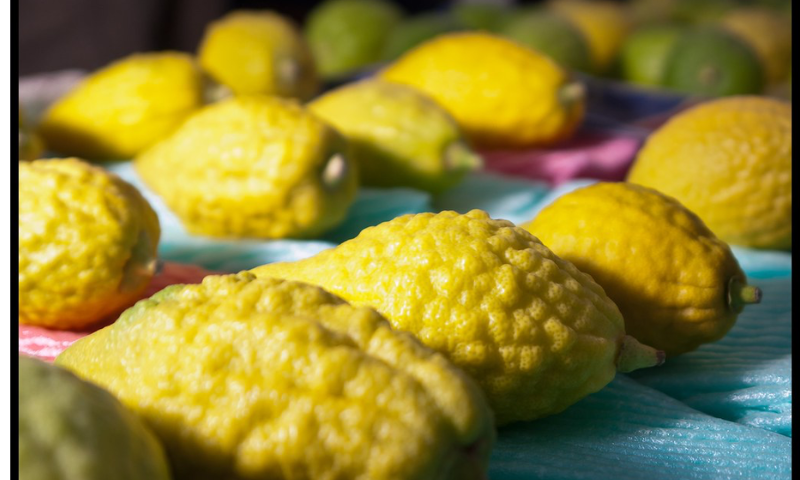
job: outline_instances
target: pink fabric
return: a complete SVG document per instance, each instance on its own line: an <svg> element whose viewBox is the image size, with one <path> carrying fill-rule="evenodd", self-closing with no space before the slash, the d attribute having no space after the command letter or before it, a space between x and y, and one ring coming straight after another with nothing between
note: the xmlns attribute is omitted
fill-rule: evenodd
<svg viewBox="0 0 800 480"><path fill-rule="evenodd" d="M607 134L592 132L579 132L574 138L557 146L546 149L536 149L520 151L503 151L481 152L484 158L486 170L514 176L546 181L555 186L575 178L593 178L609 181L623 181L641 143L640 139L620 134Z"/></svg>
<svg viewBox="0 0 800 480"><path fill-rule="evenodd" d="M73 342L112 322L106 322L97 325L93 328L85 331L60 331L20 324L18 328L19 346L19 353L39 358L50 362ZM155 276L142 298L147 298L167 286L180 283L184 284L199 283L207 275L213 273L196 266L171 263L165 263L161 272Z"/></svg>

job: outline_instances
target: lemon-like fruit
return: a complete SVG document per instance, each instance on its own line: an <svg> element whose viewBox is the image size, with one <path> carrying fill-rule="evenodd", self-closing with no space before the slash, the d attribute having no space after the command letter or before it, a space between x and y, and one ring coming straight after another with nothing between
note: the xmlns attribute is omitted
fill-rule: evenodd
<svg viewBox="0 0 800 480"><path fill-rule="evenodd" d="M55 362L107 388L143 418L163 441L178 479L217 478L258 478L410 480L483 478L494 436L491 412L479 388L453 365L406 333L396 332L374 309L354 307L315 286L272 279L258 279L247 273L208 277L199 285L173 285L126 311L115 324L84 338L67 348Z"/></svg>
<svg viewBox="0 0 800 480"><path fill-rule="evenodd" d="M313 96L319 89L319 83L313 58L305 39L297 27L290 19L272 11L236 10L213 22L207 26L198 51L198 58L201 68L221 86L234 94L269 94L305 100ZM224 94L218 92L212 97L219 97Z"/></svg>
<svg viewBox="0 0 800 480"><path fill-rule="evenodd" d="M339 133L291 99L260 95L230 98L208 106L191 117L173 134L136 158L134 166L146 184L162 197L191 233L219 237L247 237L262 238L313 237L341 222L354 198L357 186L357 172L351 162L346 141Z"/></svg>
<svg viewBox="0 0 800 480"><path fill-rule="evenodd" d="M370 305L382 313L396 329L414 334L420 341L445 355L477 381L486 393L499 425L522 420L530 420L560 412L590 393L600 390L613 379L615 373L658 364L660 353L625 335L623 319L616 305L606 296L601 287L572 264L559 258L527 231L507 221L491 219L485 212L475 210L463 215L451 211L406 215L364 230L355 238L300 262L267 264L252 271L260 277L276 277L315 283L357 305Z"/></svg>
<svg viewBox="0 0 800 480"><path fill-rule="evenodd" d="M717 238L698 217L674 199L649 188L629 183L599 183L570 192L543 209L532 222L523 226L560 257L571 262L594 279L619 308L625 321L626 332L644 343L664 351L669 356L679 355L720 339L729 331L745 304L760 301L760 289L747 285L745 276L727 244Z"/></svg>
<svg viewBox="0 0 800 480"><path fill-rule="evenodd" d="M81 329L129 306L139 299L155 272L157 246L160 233L158 218L148 203L134 187L103 169L76 159L53 159L19 163L19 323L58 329Z"/></svg>
<svg viewBox="0 0 800 480"><path fill-rule="evenodd" d="M769 8L754 6L736 8L727 14L720 20L723 26L736 34L750 44L761 60L765 68L767 83L773 84L778 83L785 79L791 62L792 44L792 26L791 17L785 17Z"/></svg>
<svg viewBox="0 0 800 480"><path fill-rule="evenodd" d="M441 35L412 49L378 75L385 80L409 85L426 93L450 112L476 147L493 148L521 148L555 143L571 136L583 118L585 98L583 85L570 79L566 72L548 57L505 38L481 32L459 32Z"/></svg>
<svg viewBox="0 0 800 480"><path fill-rule="evenodd" d="M188 115L201 106L203 99L203 78L190 55L174 52L135 54L120 60L90 75L48 109L39 125L39 131L49 148L58 153L93 160L129 159L170 133L181 124Z"/></svg>
<svg viewBox="0 0 800 480"><path fill-rule="evenodd" d="M548 8L566 17L579 28L588 42L595 72L604 73L608 71L616 59L623 42L633 26L633 21L625 5L618 2L605 0L551 0L548 4Z"/></svg>
<svg viewBox="0 0 800 480"><path fill-rule="evenodd" d="M18 415L19 479L30 480L72 479L91 480L169 480L171 476L163 448L151 431L110 393L91 383L80 379L67 370L30 357L18 356L19 411Z"/></svg>
<svg viewBox="0 0 800 480"><path fill-rule="evenodd" d="M436 193L443 191L459 182L465 174L479 167L482 163L480 157L472 152L464 139L456 122L446 111L426 95L410 87L376 80L367 80L345 85L316 99L307 106L311 111L346 135L352 146L353 158L359 169L359 176L363 185L383 187L408 186Z"/></svg>
<svg viewBox="0 0 800 480"><path fill-rule="evenodd" d="M19 159L22 160L33 160L38 159L45 149L41 139L31 128L25 121L21 110L20 108L18 119L18 137Z"/></svg>
<svg viewBox="0 0 800 480"><path fill-rule="evenodd" d="M700 217L719 238L730 244L763 249L791 249L792 213L792 111L790 103L765 97L746 96L721 99L703 103L677 115L649 137L633 164L628 176L630 182L650 187L675 198Z"/></svg>

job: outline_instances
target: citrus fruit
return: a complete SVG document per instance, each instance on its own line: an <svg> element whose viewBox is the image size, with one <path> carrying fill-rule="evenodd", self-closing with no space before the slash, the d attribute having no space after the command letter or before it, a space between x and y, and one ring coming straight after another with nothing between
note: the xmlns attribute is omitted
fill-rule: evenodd
<svg viewBox="0 0 800 480"><path fill-rule="evenodd" d="M390 31L403 19L403 13L391 0L326 0L312 10L305 25L305 34L313 54L318 70L324 78L330 79L342 76L379 61Z"/></svg>
<svg viewBox="0 0 800 480"><path fill-rule="evenodd" d="M329 123L349 138L352 148L352 156L359 169L359 177L364 185L384 187L408 186L436 193L443 191L459 182L465 174L481 166L481 159L467 146L455 121L446 111L424 94L407 86L374 80L367 80L344 85L316 99L308 105L310 111Z"/></svg>
<svg viewBox="0 0 800 480"><path fill-rule="evenodd" d="M391 29L386 40L381 57L382 60L390 61L394 60L407 51L423 42L441 34L466 29L463 25L451 15L435 12L420 14L403 19Z"/></svg>
<svg viewBox="0 0 800 480"><path fill-rule="evenodd" d="M173 52L135 54L124 58L90 75L47 110L38 129L49 148L61 154L93 160L128 159L167 135L180 125L187 116L202 105L203 87L201 75L189 54Z"/></svg>
<svg viewBox="0 0 800 480"><path fill-rule="evenodd" d="M19 356L18 373L18 386L19 410L18 414L19 478L26 480L72 479L91 480L117 479L122 480L169 480L171 475L162 446L146 426L111 394L98 386L80 379L67 370L29 357Z"/></svg>
<svg viewBox="0 0 800 480"><path fill-rule="evenodd" d="M160 196L191 233L216 237L245 238L313 237L341 222L354 198L357 184L357 172L351 162L346 141L339 133L291 99L261 95L233 97L205 107L192 116L174 133L137 157L134 162L135 169L149 187Z"/></svg>
<svg viewBox="0 0 800 480"><path fill-rule="evenodd" d="M626 332L646 344L664 351L668 357L692 351L702 344L719 340L729 331L745 304L760 301L760 289L747 285L745 276L727 244L717 238L698 217L674 199L649 188L624 182L610 183L601 182L563 195L540 212L530 223L523 226L560 257L571 262L594 279L619 308L625 321Z"/></svg>
<svg viewBox="0 0 800 480"><path fill-rule="evenodd" d="M666 63L672 49L685 30L680 24L654 24L639 28L627 37L622 47L620 55L620 65L623 78L634 83L649 86L660 86L664 80Z"/></svg>
<svg viewBox="0 0 800 480"><path fill-rule="evenodd" d="M785 79L791 62L792 44L792 28L791 17L786 18L779 13L764 7L750 6L744 6L730 11L721 19L721 23L724 27L737 35L748 43L758 55L764 65L767 83L777 83Z"/></svg>
<svg viewBox="0 0 800 480"><path fill-rule="evenodd" d="M744 96L720 99L703 103L677 115L650 136L636 158L628 175L628 181L656 189L675 198L700 217L719 238L730 244L763 249L791 249L792 150L791 117L791 104L766 97Z"/></svg>
<svg viewBox="0 0 800 480"><path fill-rule="evenodd" d="M395 332L375 310L357 308L314 286L272 279L258 279L248 273L208 277L199 285L173 285L126 311L115 324L73 343L55 361L111 391L125 404L139 414L161 439L171 459L176 478L428 479L480 478L485 472L494 435L491 413L480 390L466 375L408 334Z"/></svg>
<svg viewBox="0 0 800 480"><path fill-rule="evenodd" d="M73 158L19 162L19 323L57 329L82 329L126 308L138 300L154 274L156 265L156 251L160 233L158 218L148 203L134 187L101 168Z"/></svg>
<svg viewBox="0 0 800 480"><path fill-rule="evenodd" d="M258 276L290 279L317 284L352 303L374 307L383 314L396 329L412 333L426 345L442 353L478 382L486 393L498 425L534 419L559 412L609 383L618 372L659 364L659 353L625 334L622 316L614 304L591 278L555 255L528 232L506 221L492 219L484 212L475 210L463 215L450 211L402 216L362 231L356 238L298 262L268 264L252 270Z"/></svg>
<svg viewBox="0 0 800 480"><path fill-rule="evenodd" d="M198 51L199 64L215 81L235 94L269 94L307 99L314 95L320 87L310 50L302 34L291 20L277 13L264 10L236 10L212 22L207 26Z"/></svg>
<svg viewBox="0 0 800 480"><path fill-rule="evenodd" d="M505 26L500 33L551 58L564 68L586 72L592 71L592 63L589 47L586 39L583 34L573 23L559 15L540 8L524 10L507 22Z"/></svg>
<svg viewBox="0 0 800 480"><path fill-rule="evenodd" d="M409 51L378 74L382 79L411 86L427 94L450 112L476 147L487 148L521 148L555 143L572 135L584 116L584 86L570 79L566 72L546 56L512 41L488 33L458 32L438 36Z"/></svg>
<svg viewBox="0 0 800 480"><path fill-rule="evenodd" d="M682 34L671 50L664 67L663 85L676 91L705 96L718 96L759 93L763 90L765 82L764 69L753 49L739 38L731 33L715 26L694 28Z"/></svg>
<svg viewBox="0 0 800 480"><path fill-rule="evenodd" d="M496 33L500 31L506 23L513 15L513 11L505 5L493 3L487 3L463 1L455 2L450 8L451 15L462 25L468 29L479 30Z"/></svg>

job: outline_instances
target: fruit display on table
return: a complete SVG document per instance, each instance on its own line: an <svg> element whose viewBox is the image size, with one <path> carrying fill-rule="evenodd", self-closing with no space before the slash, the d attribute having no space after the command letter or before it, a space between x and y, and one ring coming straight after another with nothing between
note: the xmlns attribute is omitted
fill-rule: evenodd
<svg viewBox="0 0 800 480"><path fill-rule="evenodd" d="M325 0L297 24L279 11L235 10L208 24L194 53L147 52L130 55L87 75L36 118L20 99L19 238L20 463L22 480L46 478L308 479L665 478L789 478L791 436L791 294L791 105L784 82L791 76L791 24L779 14L784 3L735 0L610 1L552 0L533 7L472 3L412 15L390 0ZM612 122L597 111L597 81L640 93L661 90L694 104L659 123ZM601 152L596 136L618 146ZM489 168L505 157L505 175Z"/></svg>

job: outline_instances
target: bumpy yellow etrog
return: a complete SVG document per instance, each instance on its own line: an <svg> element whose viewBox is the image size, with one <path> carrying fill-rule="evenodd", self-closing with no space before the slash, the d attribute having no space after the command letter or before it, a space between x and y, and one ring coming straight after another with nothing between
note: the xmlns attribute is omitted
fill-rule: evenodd
<svg viewBox="0 0 800 480"><path fill-rule="evenodd" d="M319 88L319 81L310 50L298 28L290 19L272 11L236 10L213 22L208 25L198 51L199 64L223 89L227 89L234 94L270 94L287 97L295 97L304 100L314 95ZM210 96L221 96L218 91Z"/></svg>
<svg viewBox="0 0 800 480"><path fill-rule="evenodd" d="M440 35L410 50L378 74L385 80L409 85L426 93L450 112L476 147L491 148L519 148L551 144L571 136L583 118L585 98L583 85L570 79L567 73L548 57L505 38L481 32L460 32Z"/></svg>
<svg viewBox="0 0 800 480"><path fill-rule="evenodd" d="M58 329L81 329L133 304L146 288L155 271L157 246L160 233L158 218L148 203L134 187L103 169L76 159L53 159L19 163L19 323Z"/></svg>
<svg viewBox="0 0 800 480"><path fill-rule="evenodd" d="M190 55L176 52L157 52L132 55L117 61L89 76L53 105L45 114L39 126L39 131L49 149L62 154L94 160L129 159L170 133L181 124L188 115L201 106L203 99L203 84L201 74Z"/></svg>
<svg viewBox="0 0 800 480"><path fill-rule="evenodd" d="M80 379L68 371L40 360L19 355L18 393L19 407L18 415L19 479L30 480L169 480L171 476L168 463L162 447L153 434L137 416L123 406L113 395L94 384Z"/></svg>
<svg viewBox="0 0 800 480"><path fill-rule="evenodd" d="M126 311L116 323L72 344L55 362L112 391L122 402L138 413L161 439L169 455L176 479L254 479L455 480L484 478L494 434L491 413L480 388L442 356L426 348L410 335L394 331L374 309L353 307L316 286L273 279L258 279L246 272L238 275L208 276L198 285L173 285Z"/></svg>
<svg viewBox="0 0 800 480"><path fill-rule="evenodd" d="M650 136L638 155L628 175L628 181L650 187L675 198L700 217L719 238L730 244L763 249L791 249L792 219L792 108L790 103L765 97L743 96L709 101L678 114Z"/></svg>
<svg viewBox="0 0 800 480"><path fill-rule="evenodd" d="M459 182L465 174L481 165L481 158L469 148L455 121L445 110L424 94L407 86L375 80L367 80L349 84L329 92L307 105L311 111L346 135L352 146L353 157L358 166L361 184L382 187L408 186L436 193L443 191Z"/></svg>
<svg viewBox="0 0 800 480"><path fill-rule="evenodd" d="M671 356L694 350L702 344L719 340L729 331L745 304L760 301L760 289L747 285L745 276L727 244L717 238L698 217L675 200L652 189L628 183L599 183L570 192L542 210L533 221L523 226L561 257L570 261L600 284L622 313L627 333Z"/></svg>
<svg viewBox="0 0 800 480"><path fill-rule="evenodd" d="M442 353L476 380L486 392L498 424L534 419L559 412L589 394L599 390L612 380L615 373L658 364L664 357L625 334L623 319L617 307L590 277L555 255L528 232L507 221L491 219L485 212L475 210L463 215L450 211L402 216L363 231L354 239L299 262L267 264L252 270L259 277L278 277L315 283L353 303L375 307L398 329L412 333L427 345Z"/></svg>
<svg viewBox="0 0 800 480"><path fill-rule="evenodd" d="M357 186L357 169L352 165L346 141L339 133L293 100L263 95L233 97L205 107L191 117L173 134L136 158L134 166L143 179L177 215L190 232L207 236L236 238L243 237L264 238L313 237L341 222L354 198Z"/></svg>

